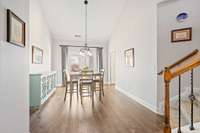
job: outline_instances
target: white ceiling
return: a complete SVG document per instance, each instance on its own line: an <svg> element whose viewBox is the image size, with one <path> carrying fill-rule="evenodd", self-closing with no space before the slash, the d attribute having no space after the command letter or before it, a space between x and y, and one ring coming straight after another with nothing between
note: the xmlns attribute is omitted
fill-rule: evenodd
<svg viewBox="0 0 200 133"><path fill-rule="evenodd" d="M83 40L84 38L84 22L85 12L84 3L83 5L84 0L39 0L41 1L41 5L44 12L44 15L47 21L54 39L76 40ZM91 40L104 40L109 38L114 27L117 22L126 0L87 0L89 1L88 10L88 39ZM81 34L81 38L79 38L73 37L77 34Z"/></svg>

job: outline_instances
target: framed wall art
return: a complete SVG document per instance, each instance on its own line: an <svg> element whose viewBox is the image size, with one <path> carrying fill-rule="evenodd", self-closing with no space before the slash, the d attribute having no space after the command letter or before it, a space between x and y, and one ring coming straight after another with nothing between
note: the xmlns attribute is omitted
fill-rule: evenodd
<svg viewBox="0 0 200 133"><path fill-rule="evenodd" d="M10 43L14 44L18 46L25 47L25 22L22 20L10 10L8 8L7 10L7 41Z"/></svg>
<svg viewBox="0 0 200 133"><path fill-rule="evenodd" d="M128 66L134 67L135 63L135 59L134 55L135 57L134 52L134 48L130 48L132 49L125 50L125 54L124 52L125 56L125 64Z"/></svg>
<svg viewBox="0 0 200 133"><path fill-rule="evenodd" d="M192 39L192 28L186 28L182 29L177 29L172 31L171 34L171 42L174 42L172 43L177 42L191 41Z"/></svg>
<svg viewBox="0 0 200 133"><path fill-rule="evenodd" d="M42 64L43 62L43 50L37 47L33 46L32 47L32 64Z"/></svg>

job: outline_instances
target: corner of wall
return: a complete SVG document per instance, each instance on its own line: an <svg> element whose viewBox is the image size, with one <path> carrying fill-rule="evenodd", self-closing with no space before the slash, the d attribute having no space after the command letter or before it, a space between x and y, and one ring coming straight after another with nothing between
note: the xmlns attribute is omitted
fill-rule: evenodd
<svg viewBox="0 0 200 133"><path fill-rule="evenodd" d="M152 105L140 98L126 91L118 86L116 86L116 89L120 92L124 94L133 100L145 107L153 112L157 114L161 114L163 113L159 112L159 108L157 108L157 107Z"/></svg>

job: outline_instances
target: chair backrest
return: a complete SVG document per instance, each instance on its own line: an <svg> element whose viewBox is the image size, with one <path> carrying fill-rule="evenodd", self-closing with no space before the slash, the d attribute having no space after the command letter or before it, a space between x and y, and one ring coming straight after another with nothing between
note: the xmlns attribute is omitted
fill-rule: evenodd
<svg viewBox="0 0 200 133"><path fill-rule="evenodd" d="M63 85L68 85L66 84L70 81L70 77L69 72L68 74L65 70L64 75L64 82L65 84Z"/></svg>
<svg viewBox="0 0 200 133"><path fill-rule="evenodd" d="M102 80L102 74L100 73L96 73L94 74L93 75L93 79L96 80Z"/></svg>
<svg viewBox="0 0 200 133"><path fill-rule="evenodd" d="M104 78L104 75L105 71L106 70L102 69L100 71L102 78Z"/></svg>
<svg viewBox="0 0 200 133"><path fill-rule="evenodd" d="M95 73L91 70L87 71L81 71L81 79L85 79L88 80L86 79L91 80L93 79L93 74Z"/></svg>

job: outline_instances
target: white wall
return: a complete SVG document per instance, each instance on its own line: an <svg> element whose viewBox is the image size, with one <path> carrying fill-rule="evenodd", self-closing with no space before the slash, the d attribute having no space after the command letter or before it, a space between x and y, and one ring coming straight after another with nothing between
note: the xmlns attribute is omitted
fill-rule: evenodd
<svg viewBox="0 0 200 133"><path fill-rule="evenodd" d="M0 107L1 105L0 114L0 133L29 133L29 37L28 33L29 21L29 0L1 0L2 8L1 6L0 15L1 16L0 21L1 26L0 28L0 32L2 35L0 39L2 40L0 43L0 62L1 60L0 67ZM24 48L16 46L6 42L6 9L9 8L14 12L22 19L26 22L27 29L26 32L26 47Z"/></svg>
<svg viewBox="0 0 200 133"><path fill-rule="evenodd" d="M3 20L3 15L4 17L3 12L3 8L0 0L0 20ZM3 32L0 32L0 42L2 42L3 36ZM0 29L3 29L3 23L4 22L0 21Z"/></svg>
<svg viewBox="0 0 200 133"><path fill-rule="evenodd" d="M166 66L173 63L179 59L186 55L195 49L199 49L200 51L200 36L199 38L200 32L200 7L199 9L200 1L198 0L175 0L177 1L172 1L159 4L158 7L158 72ZM186 27L191 27L193 28L193 32L192 41L187 42L171 43L171 30L182 28L188 28ZM158 101L162 101L163 97L163 92L164 84L163 77L159 75L157 85L158 83ZM184 22L180 23L176 21L176 16L182 12L186 12L189 14L189 18ZM171 96L177 95L178 93L178 84L177 80L176 80L172 82L170 92L171 90ZM183 77L182 92L188 87L190 87L190 82L188 73ZM200 83L199 70L195 71L195 83L195 89L196 87L200 88Z"/></svg>
<svg viewBox="0 0 200 133"><path fill-rule="evenodd" d="M62 72L61 59L61 47L58 45L79 45L79 46L84 44L84 42L78 41L68 41L58 40L54 40L52 48L52 70L57 71L57 85L60 86L62 82L62 74L61 70ZM94 46L103 47L103 63L105 70L105 82L109 81L108 80L108 42L106 41L101 42L89 41L89 46Z"/></svg>
<svg viewBox="0 0 200 133"><path fill-rule="evenodd" d="M156 111L157 101L157 83L156 85L157 62L156 57L157 33L157 1L143 0L128 0L121 15L120 19L113 32L113 34L110 40L109 51L116 51L116 85L118 89L154 111ZM127 67L125 64L124 54L124 50L128 49L131 48L135 48L135 68Z"/></svg>
<svg viewBox="0 0 200 133"><path fill-rule="evenodd" d="M50 71L51 69L51 46L52 42L51 35L48 25L42 10L40 6L40 4L38 0L31 0L30 3L30 43L31 47L33 45L42 49L43 49L43 64L32 64L32 49L30 46L30 73L36 73L46 71Z"/></svg>

